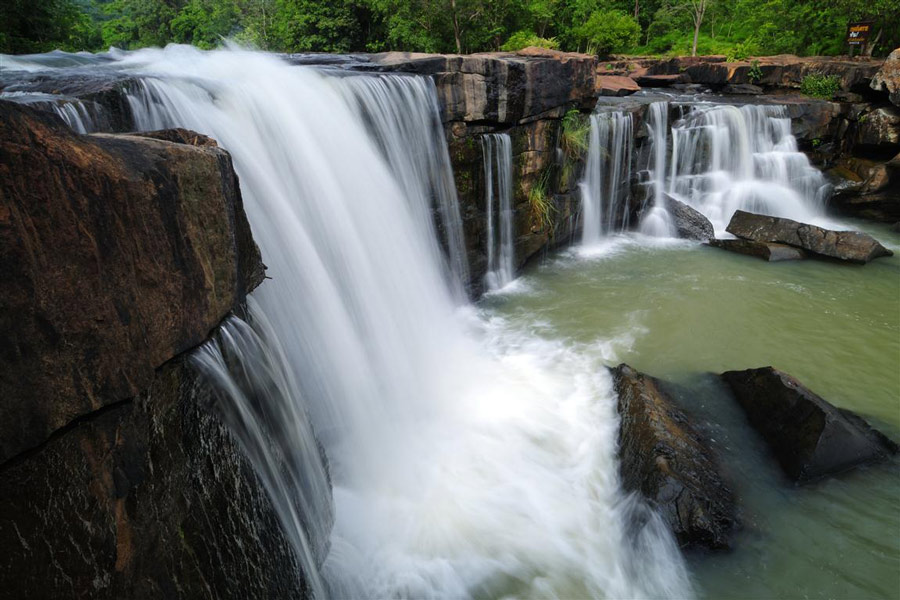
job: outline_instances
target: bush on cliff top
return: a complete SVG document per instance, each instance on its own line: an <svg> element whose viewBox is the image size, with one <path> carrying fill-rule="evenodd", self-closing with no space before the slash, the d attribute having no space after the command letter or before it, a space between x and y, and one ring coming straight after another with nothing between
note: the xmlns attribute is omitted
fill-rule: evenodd
<svg viewBox="0 0 900 600"><path fill-rule="evenodd" d="M516 31L500 48L505 51L517 51L527 47L538 47L552 49L558 49L559 45L555 38L543 38L530 31Z"/></svg>

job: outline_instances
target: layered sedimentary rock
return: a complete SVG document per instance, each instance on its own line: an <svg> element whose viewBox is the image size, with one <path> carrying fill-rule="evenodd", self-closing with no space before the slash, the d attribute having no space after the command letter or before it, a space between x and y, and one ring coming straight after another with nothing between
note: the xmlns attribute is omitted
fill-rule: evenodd
<svg viewBox="0 0 900 600"><path fill-rule="evenodd" d="M208 138L183 130L140 136L77 136L53 116L0 101L0 297L0 337L4 340L0 369L0 425L3 455L0 464L0 588L6 598L247 598L302 597L308 588L263 488L212 407L211 391L186 364L183 353L201 342L264 276L259 253L252 239L229 155Z"/></svg>
<svg viewBox="0 0 900 600"><path fill-rule="evenodd" d="M802 483L845 470L861 464L881 460L897 452L897 445L852 412L837 408L814 393L791 376L771 367L726 372L721 375L731 388L753 427L760 432L784 470L792 479Z"/></svg>
<svg viewBox="0 0 900 600"><path fill-rule="evenodd" d="M618 410L621 421L619 433L620 468L624 489L638 491L658 509L682 546L698 546L713 549L729 548L731 534L737 523L734 499L731 491L722 479L708 442L693 428L688 419L659 388L658 381L622 363L612 370L618 401Z"/></svg>
<svg viewBox="0 0 900 600"><path fill-rule="evenodd" d="M834 231L788 219L755 214L737 210L725 230L741 238L761 242L770 242L786 244L806 250L816 255L863 264L880 257L894 255L868 234L855 231Z"/></svg>

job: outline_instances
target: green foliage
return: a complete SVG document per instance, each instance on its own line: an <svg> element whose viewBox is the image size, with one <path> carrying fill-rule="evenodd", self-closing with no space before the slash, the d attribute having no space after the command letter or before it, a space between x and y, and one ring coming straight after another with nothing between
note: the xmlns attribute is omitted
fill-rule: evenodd
<svg viewBox="0 0 900 600"><path fill-rule="evenodd" d="M528 200L531 214L537 228L541 231L552 228L553 222L552 217L554 210L553 202L547 192L550 175L550 170L545 170L534 183L528 193Z"/></svg>
<svg viewBox="0 0 900 600"><path fill-rule="evenodd" d="M749 80L754 83L759 81L763 78L763 73L760 66L760 62L757 60L752 60L750 68L747 75Z"/></svg>
<svg viewBox="0 0 900 600"><path fill-rule="evenodd" d="M801 83L801 93L814 97L828 99L832 98L836 92L840 89L840 77L835 75L810 74L804 77Z"/></svg>
<svg viewBox="0 0 900 600"><path fill-rule="evenodd" d="M529 31L518 31L511 36L500 48L505 51L516 51L524 48L533 46L552 49L558 49L559 45L554 38L542 38Z"/></svg>
<svg viewBox="0 0 900 600"><path fill-rule="evenodd" d="M576 109L570 109L564 116L561 123L560 142L561 149L566 157L575 159L581 156L587 151L589 142L590 126L589 120Z"/></svg>
<svg viewBox="0 0 900 600"><path fill-rule="evenodd" d="M848 20L872 20L877 22L871 45L880 56L900 45L900 12L897 0L403 0L401 0L0 0L0 53L42 52L58 48L69 50L97 50L112 46L130 49L179 42L211 49L227 38L276 52L323 51L337 52L399 50L437 52L470 52L520 48L530 45L601 54L628 52L655 55L691 54L699 6L704 5L697 37L697 54L722 54L734 61L767 54L790 53L804 55L845 53L844 36Z"/></svg>
<svg viewBox="0 0 900 600"><path fill-rule="evenodd" d="M572 34L579 45L583 45L591 53L603 56L613 52L620 52L628 50L634 47L638 44L640 36L640 27L633 17L621 11L612 10L610 11L596 11L590 14L586 22L574 29Z"/></svg>

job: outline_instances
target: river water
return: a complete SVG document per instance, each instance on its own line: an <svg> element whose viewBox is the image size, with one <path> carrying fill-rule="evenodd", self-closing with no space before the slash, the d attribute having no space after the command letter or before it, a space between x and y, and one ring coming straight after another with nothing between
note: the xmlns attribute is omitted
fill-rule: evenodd
<svg viewBox="0 0 900 600"><path fill-rule="evenodd" d="M741 410L714 374L727 370L772 365L792 374L835 405L857 411L894 439L900 438L900 257L896 256L861 267L814 261L771 263L694 244L618 235L600 246L565 251L528 270L508 293L489 296L480 305L487 319L580 352L601 352L610 366L622 361L669 382L677 400L712 438L739 499L744 525L731 554L687 556L698 596L712 598L896 598L900 586L900 467L897 462L866 468L801 488L791 485L748 424ZM851 223L870 232L898 252L900 236L884 227Z"/></svg>

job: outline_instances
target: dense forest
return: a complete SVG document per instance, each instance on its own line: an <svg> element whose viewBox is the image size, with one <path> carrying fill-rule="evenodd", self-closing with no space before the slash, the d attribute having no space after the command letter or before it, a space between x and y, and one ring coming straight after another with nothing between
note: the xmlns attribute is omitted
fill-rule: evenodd
<svg viewBox="0 0 900 600"><path fill-rule="evenodd" d="M338 52L400 50L435 52L470 52L517 49L531 45L602 54L724 54L736 59L751 55L790 53L803 55L847 53L843 43L848 21L864 19L876 22L875 42L869 50L883 55L900 44L900 0L4 0L0 5L0 52L21 54L61 49L73 51L160 46L174 42L212 48L228 38L260 49L288 52Z"/></svg>

